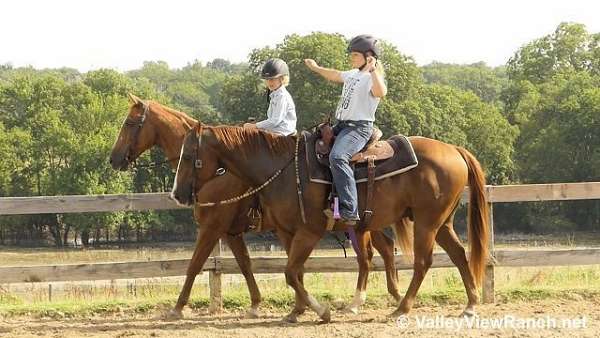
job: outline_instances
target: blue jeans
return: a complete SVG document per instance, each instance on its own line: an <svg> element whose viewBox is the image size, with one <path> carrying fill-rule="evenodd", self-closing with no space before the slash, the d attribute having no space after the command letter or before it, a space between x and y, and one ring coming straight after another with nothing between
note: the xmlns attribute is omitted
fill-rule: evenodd
<svg viewBox="0 0 600 338"><path fill-rule="evenodd" d="M334 127L334 133L337 137L329 156L330 166L335 186L339 197L340 214L343 219L352 220L359 220L357 190L353 170L349 163L350 159L365 146L372 134L373 130L373 122L369 121L339 121Z"/></svg>

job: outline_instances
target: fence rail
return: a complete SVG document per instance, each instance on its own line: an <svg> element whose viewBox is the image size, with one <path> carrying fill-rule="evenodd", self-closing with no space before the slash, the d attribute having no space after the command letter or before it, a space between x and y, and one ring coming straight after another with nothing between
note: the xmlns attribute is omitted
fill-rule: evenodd
<svg viewBox="0 0 600 338"><path fill-rule="evenodd" d="M103 212L152 210L178 209L187 208L178 205L168 197L169 193L138 193L132 194L80 195L54 196L19 197L0 197L0 215L59 213ZM488 203L542 201L600 199L600 182L541 184L523 185L485 186ZM466 187L462 200L466 203L468 194L468 189Z"/></svg>
<svg viewBox="0 0 600 338"><path fill-rule="evenodd" d="M184 276L190 259L178 259L176 260L125 262L115 262L84 264L66 264L43 266L13 267L0 267L0 283L50 282L67 281L109 280L120 279L149 278L177 276ZM588 265L600 264L600 249L567 249L565 250L506 250L496 251L495 259L489 262L493 265L505 267L544 266ZM331 257L315 256L308 259L305 265L305 272L355 272L357 269L355 257ZM252 259L254 273L278 273L284 270L287 261L287 257L268 257L256 257ZM202 270L232 275L240 272L234 257L217 257L209 257ZM445 253L434 253L432 268L441 268L454 267L453 263ZM412 270L412 261L402 256L396 256L396 265L399 270ZM375 255L372 262L372 271L385 271L384 264L381 257Z"/></svg>
<svg viewBox="0 0 600 338"><path fill-rule="evenodd" d="M493 203L600 199L600 181L580 183L539 184L528 185L486 186L486 195L491 209L490 218L490 260L486 268L483 295L484 302L494 302L494 275L496 266L547 266L600 264L600 249L542 250L494 250L493 227ZM52 265L48 266L0 267L0 283L38 282L147 278L185 275L189 259L178 260ZM143 193L138 194L63 196L24 197L8 197L0 198L0 215L55 213L107 212L159 209L175 209L182 208L169 199L167 193ZM221 274L240 273L234 258L221 257L221 242L204 265L204 270L209 272L209 283L211 290L211 308L216 309L221 308ZM357 272L355 257L310 257L305 266L307 272ZM256 257L251 259L254 273L275 273L283 271L286 263L286 257ZM437 268L454 266L445 253L435 253L432 267ZM396 256L397 269L412 269L412 263L402 256ZM384 271L382 257L373 257L373 270ZM467 201L468 187L463 194L463 202Z"/></svg>

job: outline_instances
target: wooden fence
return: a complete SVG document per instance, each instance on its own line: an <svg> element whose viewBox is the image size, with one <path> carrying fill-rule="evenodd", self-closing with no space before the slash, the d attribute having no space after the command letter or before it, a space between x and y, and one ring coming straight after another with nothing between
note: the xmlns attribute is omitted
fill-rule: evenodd
<svg viewBox="0 0 600 338"><path fill-rule="evenodd" d="M518 267L527 266L547 266L600 264L600 249L540 250L495 250L493 234L493 203L600 199L600 182L496 186L486 186L486 193L490 208L490 259L486 268L483 290L483 302L494 302L494 275L496 266ZM117 262L90 264L67 264L44 266L10 267L0 267L0 283L39 282L146 278L184 275L189 261L188 259L176 260L133 262ZM168 198L168 193L145 193L139 194L68 196L21 197L0 198L0 215L55 213L103 212L131 210L170 209L181 208ZM203 269L209 272L209 282L212 310L218 310L222 306L221 283L222 274L234 274L239 272L235 258L221 257L221 242L215 248L212 255L205 264ZM356 272L357 268L355 257L310 257L305 266L307 272ZM257 273L275 273L285 271L286 257L253 257L252 261L253 271ZM454 266L445 253L435 253L432 268L449 267ZM412 264L401 256L397 256L396 261L398 269L412 269ZM382 257L373 257L373 267L374 271L384 271ZM463 201L467 201L468 191L464 192Z"/></svg>

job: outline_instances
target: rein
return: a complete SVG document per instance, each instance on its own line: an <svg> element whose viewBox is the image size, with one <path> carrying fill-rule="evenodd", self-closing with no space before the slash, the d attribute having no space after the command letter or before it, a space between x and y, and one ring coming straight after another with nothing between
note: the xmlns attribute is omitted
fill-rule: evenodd
<svg viewBox="0 0 600 338"><path fill-rule="evenodd" d="M228 199L215 202L211 202L199 203L196 193L196 176L194 172L192 174L192 189L193 197L196 203L195 205L201 207L211 207L215 206L235 203L243 199L251 196L259 192L271 183L293 162L295 163L295 167L297 190L302 219L305 224L306 220L303 202L302 191L300 183L298 161L298 157L300 138L302 136L298 136L296 140L295 153L293 157L285 164L285 166L278 170L272 175L262 184L255 188L251 188L242 194ZM202 168L203 164L198 155L202 141L202 126L200 126L198 141L198 145L196 149L194 163L194 171ZM218 168L223 170L221 174L225 172L225 168ZM217 170L217 175L220 173Z"/></svg>
<svg viewBox="0 0 600 338"><path fill-rule="evenodd" d="M198 203L197 197L195 198L197 206L204 207L210 207L219 205L235 203L243 199L251 196L263 189L276 179L281 173L285 169L292 163L291 159L284 167L273 174L270 178L257 188L252 188L247 191L243 194L232 198L216 202Z"/></svg>

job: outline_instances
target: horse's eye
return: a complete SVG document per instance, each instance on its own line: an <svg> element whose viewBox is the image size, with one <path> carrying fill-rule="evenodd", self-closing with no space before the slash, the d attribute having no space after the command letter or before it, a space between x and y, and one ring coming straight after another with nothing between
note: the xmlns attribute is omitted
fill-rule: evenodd
<svg viewBox="0 0 600 338"><path fill-rule="evenodd" d="M190 161L188 160L192 160L192 156L189 154L183 153L182 155L182 159Z"/></svg>

